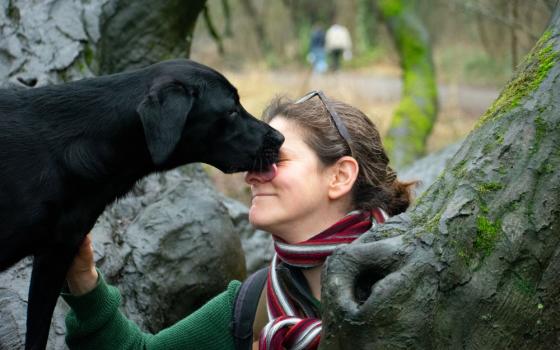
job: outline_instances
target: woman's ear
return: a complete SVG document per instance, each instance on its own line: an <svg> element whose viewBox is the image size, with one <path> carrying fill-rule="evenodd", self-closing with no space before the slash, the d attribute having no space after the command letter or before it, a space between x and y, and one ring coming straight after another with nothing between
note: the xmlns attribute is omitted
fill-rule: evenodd
<svg viewBox="0 0 560 350"><path fill-rule="evenodd" d="M338 160L335 164L330 167L330 178L328 195L330 199L337 199L351 192L353 186L357 178L359 171L359 166L356 160L352 157L348 156L344 156Z"/></svg>

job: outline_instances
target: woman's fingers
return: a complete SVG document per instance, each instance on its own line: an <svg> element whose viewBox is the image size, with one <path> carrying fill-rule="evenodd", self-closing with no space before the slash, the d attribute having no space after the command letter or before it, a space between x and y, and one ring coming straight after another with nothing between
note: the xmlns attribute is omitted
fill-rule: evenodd
<svg viewBox="0 0 560 350"><path fill-rule="evenodd" d="M96 286L98 275L95 267L93 246L90 234L86 235L81 245L67 274L67 280L69 289L72 294L79 295L87 293Z"/></svg>

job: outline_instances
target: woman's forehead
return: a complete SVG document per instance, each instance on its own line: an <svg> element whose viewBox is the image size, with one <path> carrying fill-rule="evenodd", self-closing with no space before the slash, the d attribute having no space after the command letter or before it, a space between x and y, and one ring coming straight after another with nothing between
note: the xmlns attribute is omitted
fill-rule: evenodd
<svg viewBox="0 0 560 350"><path fill-rule="evenodd" d="M278 116L271 120L272 121L268 124L282 133L291 134L289 135L293 137L299 139L305 139L305 135L308 133L307 129L303 126L296 120L286 118L282 116Z"/></svg>
<svg viewBox="0 0 560 350"><path fill-rule="evenodd" d="M279 131L290 130L294 129L295 130L299 129L297 123L289 119L288 119L281 115L278 115L273 118L269 123L270 126L279 130Z"/></svg>
<svg viewBox="0 0 560 350"><path fill-rule="evenodd" d="M285 141L283 145L303 140L303 135L300 129L291 122L288 121L287 123L283 122L274 123L270 123L270 127L271 126L281 132L285 138Z"/></svg>

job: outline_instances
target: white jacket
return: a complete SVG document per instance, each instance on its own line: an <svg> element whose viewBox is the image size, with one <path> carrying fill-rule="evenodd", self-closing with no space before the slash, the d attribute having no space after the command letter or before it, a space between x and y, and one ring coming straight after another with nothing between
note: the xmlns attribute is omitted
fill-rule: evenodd
<svg viewBox="0 0 560 350"><path fill-rule="evenodd" d="M351 39L349 32L347 28L343 26L338 24L334 24L326 31L325 46L326 50L329 51L336 49L340 49L344 51L350 51L352 47Z"/></svg>

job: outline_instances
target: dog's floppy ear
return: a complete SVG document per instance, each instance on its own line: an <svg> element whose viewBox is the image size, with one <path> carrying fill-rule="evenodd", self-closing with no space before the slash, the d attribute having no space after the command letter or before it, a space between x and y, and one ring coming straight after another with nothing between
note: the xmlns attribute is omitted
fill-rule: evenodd
<svg viewBox="0 0 560 350"><path fill-rule="evenodd" d="M153 162L156 166L162 165L168 158L174 150L181 137L183 129L188 115L192 107L194 98L192 93L188 92L181 84L174 82L168 81L153 85L149 92L137 107L137 111L141 120L147 145Z"/></svg>

